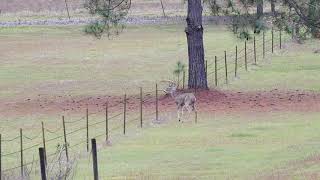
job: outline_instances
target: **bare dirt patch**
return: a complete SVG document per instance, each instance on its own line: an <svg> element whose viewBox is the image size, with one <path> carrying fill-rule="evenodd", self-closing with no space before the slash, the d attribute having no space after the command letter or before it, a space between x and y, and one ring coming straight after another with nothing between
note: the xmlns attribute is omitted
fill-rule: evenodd
<svg viewBox="0 0 320 180"><path fill-rule="evenodd" d="M221 112L225 113L244 112L264 112L283 111L306 112L315 112L320 111L320 93L300 91L299 90L286 92L275 89L270 91L245 92L223 91L198 91L196 95L197 99L197 109L202 112ZM123 103L123 96L101 96L89 97L77 96L79 97L68 96L46 97L39 95L34 99L23 99L11 101L2 100L0 106L0 114L7 116L14 116L37 115L37 114L48 115L74 114L83 113L87 107L93 112L104 111L106 102L109 104L109 108L113 111L122 111ZM173 99L170 96L162 95L159 98L159 107L161 111L172 111L176 109ZM129 111L138 111L140 104L139 95L127 97L127 106ZM155 108L155 93L150 93L148 94L144 94L144 105L145 111L147 111Z"/></svg>

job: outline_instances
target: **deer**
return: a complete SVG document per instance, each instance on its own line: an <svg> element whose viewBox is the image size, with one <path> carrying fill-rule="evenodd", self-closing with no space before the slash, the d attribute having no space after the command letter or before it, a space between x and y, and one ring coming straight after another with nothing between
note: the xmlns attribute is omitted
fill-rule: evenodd
<svg viewBox="0 0 320 180"><path fill-rule="evenodd" d="M197 113L196 107L195 106L196 102L196 98L194 94L192 93L178 93L177 90L177 86L175 82L168 80L164 82L169 82L169 86L165 89L163 90L166 94L167 95L169 94L174 100L177 106L177 113L179 122L181 122L181 115L182 117L184 113L184 109L188 110L189 114L193 111L196 113Z"/></svg>

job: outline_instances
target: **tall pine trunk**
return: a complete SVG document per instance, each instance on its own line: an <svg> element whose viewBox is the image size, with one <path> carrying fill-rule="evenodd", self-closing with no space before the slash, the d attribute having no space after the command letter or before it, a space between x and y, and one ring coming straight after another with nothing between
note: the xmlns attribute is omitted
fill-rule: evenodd
<svg viewBox="0 0 320 180"><path fill-rule="evenodd" d="M188 13L186 21L187 21L187 26L185 30L187 38L188 47L189 65L188 87L191 88L208 89L207 80L205 69L204 56L203 34L202 17L202 7L201 0L188 0Z"/></svg>

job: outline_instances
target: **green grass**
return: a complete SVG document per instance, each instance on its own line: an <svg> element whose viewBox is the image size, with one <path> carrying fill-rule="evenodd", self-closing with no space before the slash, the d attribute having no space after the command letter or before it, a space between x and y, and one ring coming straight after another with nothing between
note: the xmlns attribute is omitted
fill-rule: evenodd
<svg viewBox="0 0 320 180"><path fill-rule="evenodd" d="M320 126L318 119L320 115L319 113L304 115L294 113L290 114L268 114L263 117L246 117L222 116L214 119L205 115L201 117L201 122L198 124L188 123L180 125L180 124L171 123L162 127L150 128L136 135L130 135L120 143L116 142L110 147L106 147L98 151L100 169L99 170L100 176L104 179L123 179L121 178L134 179L148 178L155 179L176 179L180 177L207 179L246 179L270 174L272 170L275 171L279 167L284 167L288 168L288 163L297 160L301 160L319 152L320 143L316 141L320 136L319 132ZM77 177L81 179L89 179L92 175L90 164L86 158L79 162ZM314 165L313 171L320 169L320 165Z"/></svg>
<svg viewBox="0 0 320 180"><path fill-rule="evenodd" d="M0 41L2 56L1 60L0 83L0 97L19 97L28 96L32 98L38 94L47 94L51 96L68 94L79 95L115 94L134 93L138 93L138 87L142 85L148 88L153 88L155 81L165 79L172 77L173 68L177 61L187 62L187 50L186 39L183 26L174 25L172 26L157 26L129 27L118 37L114 37L112 40L105 38L98 40L90 36L86 36L82 31L82 27L34 27L0 28ZM205 38L206 58L213 61L214 55L222 55L224 50L237 43L242 43L230 33L226 33L226 28L210 26L206 27ZM39 88L47 86L55 88ZM78 88L73 88L76 84Z"/></svg>
<svg viewBox="0 0 320 180"><path fill-rule="evenodd" d="M269 61L264 60L260 59L261 60L257 62L262 66L256 67L252 66L248 73L240 73L240 80L234 81L229 86L225 86L224 89L233 90L242 90L246 91L255 90L269 90L273 89L288 90L303 90L320 92L320 84L317 82L320 77L319 71L320 69L320 65L319 54L312 53L316 47L318 41L310 41L303 45L299 45L289 44L287 51L280 51Z"/></svg>

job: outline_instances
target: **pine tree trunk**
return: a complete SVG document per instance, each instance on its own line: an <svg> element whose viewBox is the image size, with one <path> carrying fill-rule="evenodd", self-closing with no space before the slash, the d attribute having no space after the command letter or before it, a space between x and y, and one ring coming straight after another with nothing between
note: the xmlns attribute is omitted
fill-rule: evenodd
<svg viewBox="0 0 320 180"><path fill-rule="evenodd" d="M261 16L263 16L264 9L263 6L263 0L257 0L257 16L258 20Z"/></svg>
<svg viewBox="0 0 320 180"><path fill-rule="evenodd" d="M207 83L207 79L205 71L204 56L203 34L202 17L202 5L200 0L188 0L188 13L186 21L187 21L187 26L185 30L187 38L188 47L189 65L189 71L188 86L189 88L208 89Z"/></svg>

